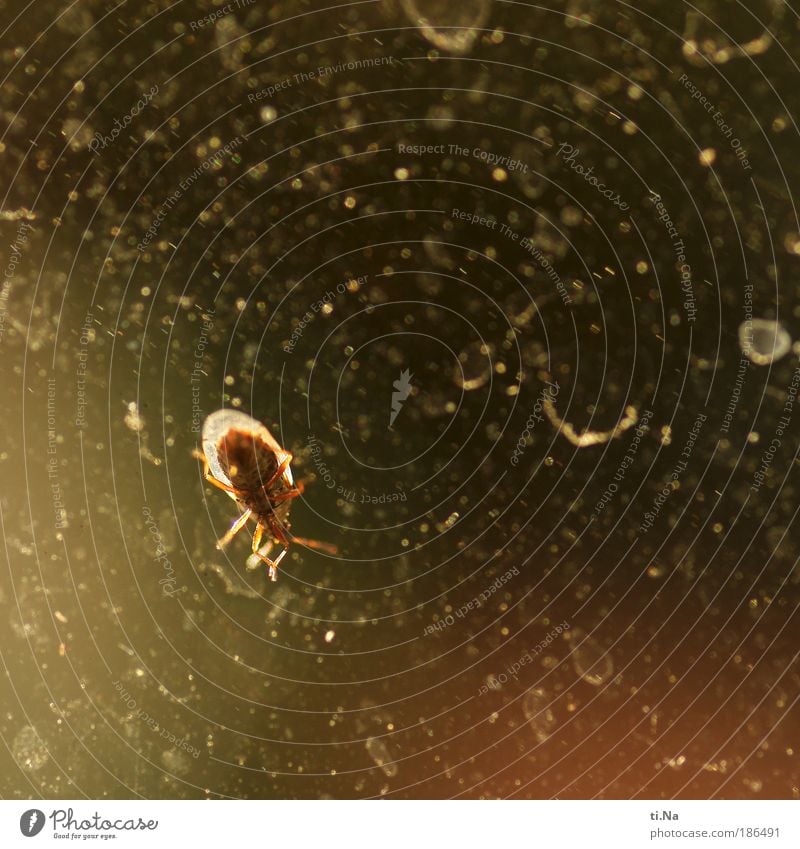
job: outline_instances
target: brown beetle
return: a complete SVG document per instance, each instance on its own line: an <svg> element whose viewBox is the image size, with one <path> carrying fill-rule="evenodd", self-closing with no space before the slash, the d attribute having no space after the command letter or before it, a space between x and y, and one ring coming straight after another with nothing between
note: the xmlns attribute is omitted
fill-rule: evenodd
<svg viewBox="0 0 800 849"><path fill-rule="evenodd" d="M193 454L204 462L204 476L208 482L224 491L240 505L244 511L216 545L222 550L252 517L257 522L252 543L252 551L269 566L270 579L277 580L277 567L286 554L291 543L295 542L335 555L338 551L331 545L294 536L289 531L288 515L292 500L303 493L302 484L295 484L290 467L293 455L282 448L263 424L239 410L221 409L206 417L202 431L202 453L196 450ZM272 561L261 548L262 539L265 533L271 538L266 551L277 545L283 545L281 553Z"/></svg>

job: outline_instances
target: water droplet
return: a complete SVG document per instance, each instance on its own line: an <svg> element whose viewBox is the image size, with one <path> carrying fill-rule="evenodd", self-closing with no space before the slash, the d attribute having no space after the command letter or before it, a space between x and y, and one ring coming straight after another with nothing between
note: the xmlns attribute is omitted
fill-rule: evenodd
<svg viewBox="0 0 800 849"><path fill-rule="evenodd" d="M93 129L87 124L76 118L67 118L62 127L62 133L67 140L70 148L74 151L82 150L87 148L94 135Z"/></svg>
<svg viewBox="0 0 800 849"><path fill-rule="evenodd" d="M131 402L127 404L127 412L124 419L126 426L131 430L135 432L141 432L144 427L144 421L139 412L136 402Z"/></svg>
<svg viewBox="0 0 800 849"><path fill-rule="evenodd" d="M389 778L397 775L398 771L397 765L393 763L387 747L382 739L370 737L366 742L366 748L373 760Z"/></svg>
<svg viewBox="0 0 800 849"><path fill-rule="evenodd" d="M450 129L455 123L456 118L453 108L439 104L435 104L428 109L427 116L427 123L434 129L442 131Z"/></svg>
<svg viewBox="0 0 800 849"><path fill-rule="evenodd" d="M456 260L451 254L451 249L440 242L438 237L427 235L423 241L423 246L426 254L432 263L438 267L443 268L449 271L453 271L457 266Z"/></svg>
<svg viewBox="0 0 800 849"><path fill-rule="evenodd" d="M32 726L24 726L15 737L12 746L12 754L22 769L31 772L37 771L48 761L49 757L47 748Z"/></svg>
<svg viewBox="0 0 800 849"><path fill-rule="evenodd" d="M573 629L569 631L568 638L572 647L572 659L574 668L584 681L598 687L610 679L614 671L614 666L612 657L599 643L587 635L580 629Z"/></svg>
<svg viewBox="0 0 800 849"><path fill-rule="evenodd" d="M188 773L191 765L190 756L184 752L174 748L165 750L161 756L162 763L169 772L174 775L184 775Z"/></svg>
<svg viewBox="0 0 800 849"><path fill-rule="evenodd" d="M433 45L454 54L466 54L481 34L480 29L486 24L491 8L489 0L461 0L457 5L448 0L401 0L402 6L412 23L420 27L423 34Z"/></svg>
<svg viewBox="0 0 800 849"><path fill-rule="evenodd" d="M523 327L529 325L534 319L538 310L537 306L530 294L523 290L519 289L511 293L504 303L504 312L507 318L517 327Z"/></svg>
<svg viewBox="0 0 800 849"><path fill-rule="evenodd" d="M792 343L790 335L782 325L776 321L761 319L755 319L750 322L746 321L741 324L739 330L739 343L744 354L756 365L767 365L780 359L788 353Z"/></svg>
<svg viewBox="0 0 800 849"><path fill-rule="evenodd" d="M682 39L684 57L697 67L707 67L709 62L720 65L736 59L758 56L769 50L775 40L772 33L780 28L779 23L783 16L785 4L768 0L760 4L759 15L746 16L727 22L724 29L716 24L712 10L714 3L706 0L687 12Z"/></svg>
<svg viewBox="0 0 800 849"><path fill-rule="evenodd" d="M259 112L259 117L264 124L268 124L274 121L277 117L277 110L272 106L268 105L261 108Z"/></svg>
<svg viewBox="0 0 800 849"><path fill-rule="evenodd" d="M549 738L558 723L551 707L552 701L543 688L531 687L523 697L522 708L524 713L539 742L543 742Z"/></svg>
<svg viewBox="0 0 800 849"><path fill-rule="evenodd" d="M455 384L465 391L469 391L479 388L487 383L492 373L492 365L489 349L482 342L472 342L459 355L459 365L455 368L454 378Z"/></svg>

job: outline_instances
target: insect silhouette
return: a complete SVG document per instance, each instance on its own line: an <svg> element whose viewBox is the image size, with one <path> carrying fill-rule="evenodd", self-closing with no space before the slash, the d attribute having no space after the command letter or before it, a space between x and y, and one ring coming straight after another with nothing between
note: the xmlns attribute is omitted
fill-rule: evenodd
<svg viewBox="0 0 800 849"><path fill-rule="evenodd" d="M334 555L338 552L334 546L290 534L288 516L292 500L303 493L303 483L295 484L290 467L293 456L279 445L265 425L240 411L221 409L209 415L205 420L202 431L202 453L194 450L194 456L203 461L205 479L235 500L243 511L228 531L217 543L218 548L223 549L252 517L256 524L251 550L269 567L269 577L277 581L277 568L293 542ZM284 549L274 560L266 555L277 545ZM264 534L270 539L262 549Z"/></svg>

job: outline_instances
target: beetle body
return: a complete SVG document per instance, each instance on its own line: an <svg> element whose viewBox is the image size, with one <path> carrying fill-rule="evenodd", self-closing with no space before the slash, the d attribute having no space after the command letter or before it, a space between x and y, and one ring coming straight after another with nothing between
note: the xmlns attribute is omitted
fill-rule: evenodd
<svg viewBox="0 0 800 849"><path fill-rule="evenodd" d="M295 484L290 467L292 455L283 449L262 423L240 411L223 409L208 416L202 428L202 454L195 452L203 460L206 480L224 491L239 504L243 511L226 535L217 544L222 549L251 518L256 522L252 550L269 568L270 577L276 581L278 565L286 554L291 543L296 541L333 554L337 553L333 546L292 536L289 532L288 516L292 500L302 494L303 488ZM261 547L262 537L267 534L269 550L276 544L284 547L281 553L272 561Z"/></svg>

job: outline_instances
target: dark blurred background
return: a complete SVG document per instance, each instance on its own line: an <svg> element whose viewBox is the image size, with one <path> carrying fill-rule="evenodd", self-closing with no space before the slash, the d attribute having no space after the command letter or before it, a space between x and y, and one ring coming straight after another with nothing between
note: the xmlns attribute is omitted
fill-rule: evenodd
<svg viewBox="0 0 800 849"><path fill-rule="evenodd" d="M0 593L1 792L4 797L798 798L797 658L798 315L798 14L785 2L620 3L405 0L401 2L57 3L8 4L3 33L0 367L3 371L0 522L5 565ZM232 500L203 482L193 453L203 418L220 407L236 407L263 421L290 452L306 490L291 511L294 532L337 545L338 558L294 546L275 584L249 565L246 531L223 553L214 546L237 514Z"/></svg>

